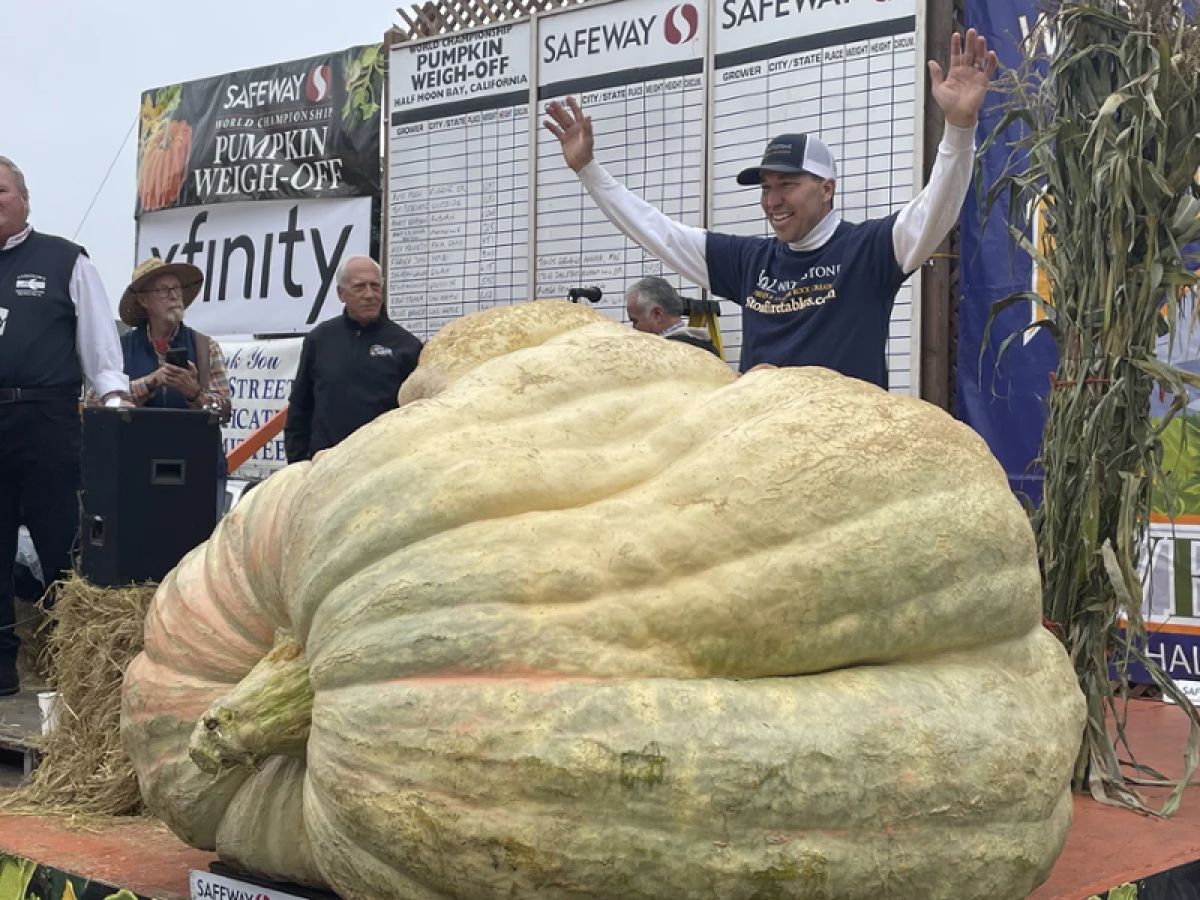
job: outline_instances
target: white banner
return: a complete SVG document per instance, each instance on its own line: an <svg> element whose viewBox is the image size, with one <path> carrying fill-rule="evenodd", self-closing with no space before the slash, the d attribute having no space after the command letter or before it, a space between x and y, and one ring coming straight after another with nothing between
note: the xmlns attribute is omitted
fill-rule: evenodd
<svg viewBox="0 0 1200 900"><path fill-rule="evenodd" d="M308 332L312 326L341 312L341 304L336 294L335 270L345 257L369 253L371 217L371 198L265 201L175 209L145 214L140 219L137 253L139 261L156 254L166 261L188 262L202 270L206 282L187 314L188 324L211 335Z"/></svg>
<svg viewBox="0 0 1200 900"><path fill-rule="evenodd" d="M222 429L224 453L228 454L288 403L295 374L297 370L302 342L300 337L264 341L222 342L221 346L231 387L233 414L231 422ZM238 469L230 473L230 477L251 480L261 479L287 464L282 431Z"/></svg>
<svg viewBox="0 0 1200 900"><path fill-rule="evenodd" d="M716 34L715 51L718 55L775 43L808 39L813 47L825 46L831 37L847 43L863 39L856 31L878 29L879 23L916 16L916 0L876 0L872 3L830 3L811 0L719 0L716 16Z"/></svg>
<svg viewBox="0 0 1200 900"><path fill-rule="evenodd" d="M489 98L502 97L515 91L529 92L529 45L532 29L528 22L520 22L399 45L393 49L389 61L389 95L391 99L391 125L400 125L407 121L428 121L428 116L404 117L406 110L447 104L468 103L471 107L457 112L492 108L492 104L469 102Z"/></svg>
<svg viewBox="0 0 1200 900"><path fill-rule="evenodd" d="M672 0L626 0L626 2L574 8L540 18L538 35L539 59L538 81L542 96L558 99L556 85L561 82L576 82L589 76L606 75L625 70L639 70L640 80L653 79L655 70L688 61L703 59L705 51L705 16L702 4Z"/></svg>
<svg viewBox="0 0 1200 900"><path fill-rule="evenodd" d="M234 879L192 869L189 874L190 900L304 900L297 895L240 881Z"/></svg>

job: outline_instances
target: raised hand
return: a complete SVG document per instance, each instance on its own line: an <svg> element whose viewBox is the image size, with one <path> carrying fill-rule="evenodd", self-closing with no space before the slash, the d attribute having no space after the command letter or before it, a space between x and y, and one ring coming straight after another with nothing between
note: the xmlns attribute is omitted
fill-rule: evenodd
<svg viewBox="0 0 1200 900"><path fill-rule="evenodd" d="M947 122L958 127L972 127L978 122L978 114L998 65L996 53L987 49L987 40L973 28L968 30L964 39L957 32L952 35L949 70L944 74L940 65L931 59L927 64L932 83L932 92L934 99L942 110Z"/></svg>
<svg viewBox="0 0 1200 900"><path fill-rule="evenodd" d="M546 110L548 118L543 120L544 125L559 141L565 161L572 170L579 171L592 161L594 143L591 118L584 115L580 105L573 96L568 96L565 101L569 109L556 100L548 104Z"/></svg>

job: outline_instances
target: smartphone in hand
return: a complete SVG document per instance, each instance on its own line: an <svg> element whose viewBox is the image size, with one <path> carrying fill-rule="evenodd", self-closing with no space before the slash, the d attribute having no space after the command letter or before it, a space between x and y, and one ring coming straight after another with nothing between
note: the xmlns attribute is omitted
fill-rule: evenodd
<svg viewBox="0 0 1200 900"><path fill-rule="evenodd" d="M187 370L189 361L186 348L178 348L172 347L167 349L165 356L165 362L170 365L178 367Z"/></svg>

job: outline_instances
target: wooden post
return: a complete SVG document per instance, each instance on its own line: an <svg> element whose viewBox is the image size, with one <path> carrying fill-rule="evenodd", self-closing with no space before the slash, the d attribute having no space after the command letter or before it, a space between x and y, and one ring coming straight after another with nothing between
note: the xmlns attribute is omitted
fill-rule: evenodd
<svg viewBox="0 0 1200 900"><path fill-rule="evenodd" d="M954 393L954 359L956 339L954 324L955 295L958 289L958 259L959 237L956 227L922 269L921 314L921 398L952 412ZM959 24L955 0L927 0L925 59L938 59L944 67L948 64L950 37ZM923 183L927 181L934 162L944 126L944 118L931 93L929 79L925 77L925 101Z"/></svg>

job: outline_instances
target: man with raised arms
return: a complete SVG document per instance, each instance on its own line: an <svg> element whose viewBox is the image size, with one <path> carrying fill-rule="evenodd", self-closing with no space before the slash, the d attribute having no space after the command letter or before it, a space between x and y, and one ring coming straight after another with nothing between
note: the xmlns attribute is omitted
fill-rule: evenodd
<svg viewBox="0 0 1200 900"><path fill-rule="evenodd" d="M760 187L760 206L776 237L766 238L721 234L675 222L621 185L594 159L592 122L574 98L548 104L545 126L560 142L564 158L599 207L618 229L683 277L743 307L741 371L766 362L779 366L823 366L887 388L886 348L891 311L901 284L926 260L954 226L971 179L977 118L998 62L984 38L970 28L965 37L952 35L949 69L928 61L933 96L945 116L945 129L927 186L897 213L859 223L845 222L834 208L837 163L828 147L814 135L782 134L768 142L760 164L738 173L738 184Z"/></svg>

